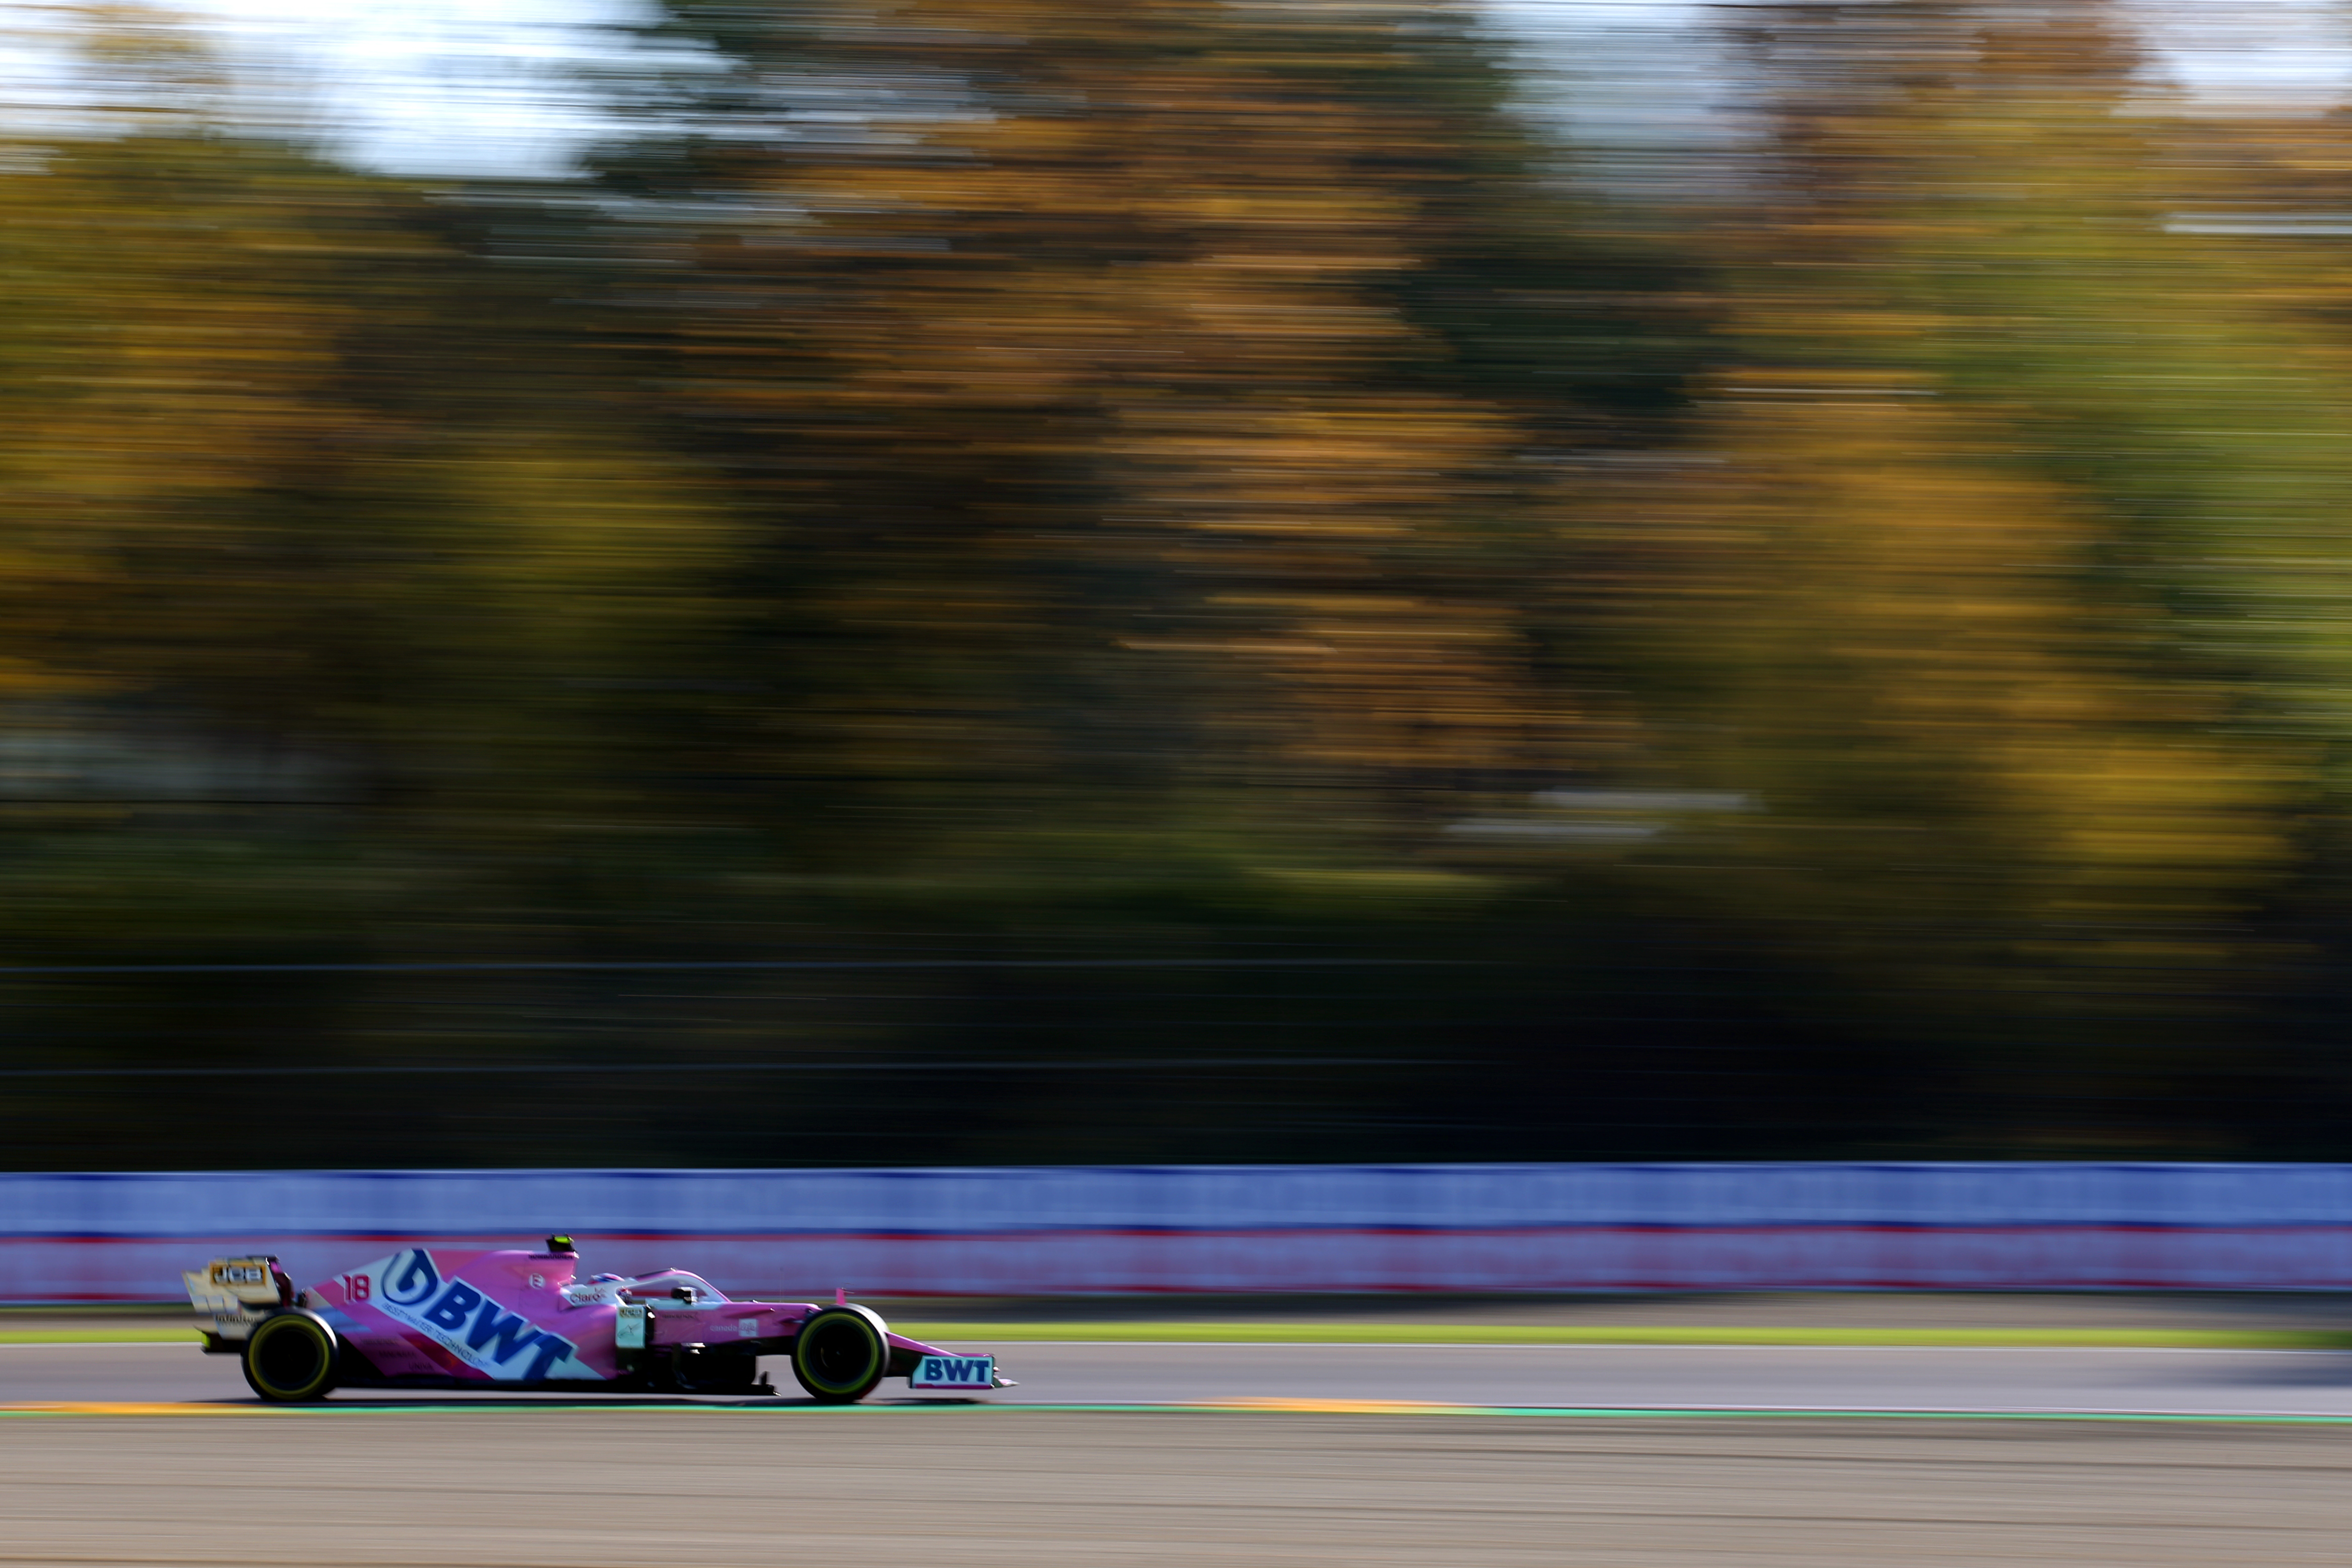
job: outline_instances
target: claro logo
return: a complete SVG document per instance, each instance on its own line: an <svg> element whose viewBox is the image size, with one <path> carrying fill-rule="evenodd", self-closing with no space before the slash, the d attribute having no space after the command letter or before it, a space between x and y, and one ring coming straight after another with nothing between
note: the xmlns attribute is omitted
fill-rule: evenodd
<svg viewBox="0 0 2352 1568"><path fill-rule="evenodd" d="M443 1282L427 1250L419 1247L395 1257L384 1267L373 1305L395 1320L430 1338L496 1380L536 1381L576 1351L572 1342L535 1326L520 1314L509 1312L475 1286L456 1280Z"/></svg>

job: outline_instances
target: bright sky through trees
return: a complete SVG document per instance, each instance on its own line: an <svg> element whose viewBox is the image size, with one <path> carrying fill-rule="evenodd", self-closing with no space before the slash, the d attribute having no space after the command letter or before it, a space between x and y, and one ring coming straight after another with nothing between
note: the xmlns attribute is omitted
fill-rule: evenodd
<svg viewBox="0 0 2352 1568"><path fill-rule="evenodd" d="M615 58L621 47L611 29L645 19L641 0L179 0L180 7L214 17L270 111L312 126L363 163L404 174L438 176L557 173L606 123L576 73ZM1520 44L1544 113L1557 113L1580 135L1608 142L1706 140L1730 133L1722 114L1724 59L1702 35L1709 0L1486 0L1488 12ZM2352 74L2352 39L2333 0L2233 0L2222 6L2181 7L2170 0L2141 0L2161 69L2217 103L2304 110L2336 98ZM60 66L51 55L18 50L32 65L8 89L22 102L34 79L54 78Z"/></svg>

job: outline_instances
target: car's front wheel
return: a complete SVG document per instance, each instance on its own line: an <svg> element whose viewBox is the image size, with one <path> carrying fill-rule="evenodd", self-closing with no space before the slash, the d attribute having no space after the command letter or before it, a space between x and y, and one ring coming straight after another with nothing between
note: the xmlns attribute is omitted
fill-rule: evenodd
<svg viewBox="0 0 2352 1568"><path fill-rule="evenodd" d="M845 1305L828 1308L805 1320L794 1342L792 1361L796 1380L818 1403L845 1405L864 1399L887 1373L890 1357L887 1326L878 1315L863 1307Z"/></svg>
<svg viewBox="0 0 2352 1568"><path fill-rule="evenodd" d="M262 1398L274 1403L295 1403L324 1398L336 1385L340 1354L338 1337L325 1321L306 1310L278 1312L256 1325L246 1343L241 1363L247 1384Z"/></svg>

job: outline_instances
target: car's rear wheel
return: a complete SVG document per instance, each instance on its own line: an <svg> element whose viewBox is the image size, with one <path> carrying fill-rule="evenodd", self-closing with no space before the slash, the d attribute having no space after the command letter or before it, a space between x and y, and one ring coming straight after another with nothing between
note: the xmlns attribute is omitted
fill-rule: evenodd
<svg viewBox="0 0 2352 1568"><path fill-rule="evenodd" d="M340 1358L339 1338L325 1321L310 1312L298 1310L277 1313L255 1326L243 1352L242 1365L247 1383L263 1399L276 1403L305 1402L325 1397L335 1387Z"/></svg>
<svg viewBox="0 0 2352 1568"><path fill-rule="evenodd" d="M820 1404L849 1404L864 1399L887 1373L890 1357L887 1326L877 1315L865 1308L850 1305L827 1308L806 1320L793 1343L793 1366L797 1382Z"/></svg>

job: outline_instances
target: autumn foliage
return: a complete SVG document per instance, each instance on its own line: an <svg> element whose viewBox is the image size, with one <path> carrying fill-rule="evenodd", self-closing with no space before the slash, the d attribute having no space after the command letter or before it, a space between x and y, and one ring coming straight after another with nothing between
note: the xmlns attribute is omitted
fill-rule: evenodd
<svg viewBox="0 0 2352 1568"><path fill-rule="evenodd" d="M0 147L0 837L15 1159L26 1165L212 1163L192 1130L238 1115L299 1163L669 1163L2126 1152L2341 1155L2347 1076L2330 1027L2343 966L2352 494L2343 208L2352 120L2195 113L2151 76L2124 9L2091 0L1727 6L1719 31L1750 95L1741 141L1695 152L1669 196L1540 128L1496 38L1453 4L673 1L652 31L703 63L602 85L628 128L567 179L436 185L347 169L225 109L177 27L112 11L83 29L124 95L89 123Z"/></svg>

